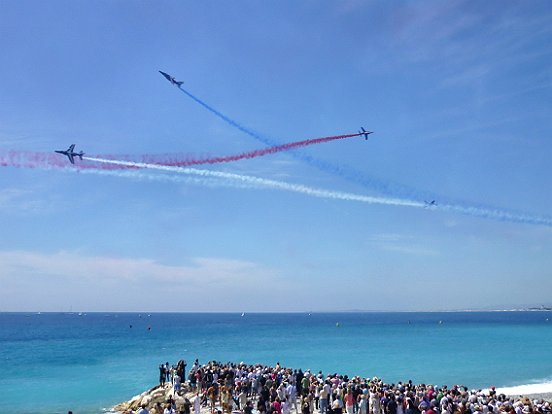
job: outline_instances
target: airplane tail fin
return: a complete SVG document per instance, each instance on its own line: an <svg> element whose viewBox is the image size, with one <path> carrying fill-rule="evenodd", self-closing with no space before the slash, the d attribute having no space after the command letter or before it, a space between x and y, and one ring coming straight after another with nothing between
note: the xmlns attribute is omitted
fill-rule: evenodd
<svg viewBox="0 0 552 414"><path fill-rule="evenodd" d="M179 87L185 82L182 81L175 81L176 86Z"/></svg>

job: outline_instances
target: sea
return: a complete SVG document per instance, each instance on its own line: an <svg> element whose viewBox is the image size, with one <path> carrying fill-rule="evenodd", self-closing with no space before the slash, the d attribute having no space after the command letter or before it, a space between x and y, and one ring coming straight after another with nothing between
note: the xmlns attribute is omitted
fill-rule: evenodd
<svg viewBox="0 0 552 414"><path fill-rule="evenodd" d="M188 362L188 370L196 358L203 364L211 360L251 364L280 365L305 371L378 377L389 383L411 380L417 383L444 385L462 384L474 389L496 386L502 389L532 391L552 390L552 312L542 311L506 312L384 313L379 312L303 313L0 313L0 412L66 414L69 409L76 414L99 414L158 384L158 365L167 362L173 364L182 358Z"/></svg>

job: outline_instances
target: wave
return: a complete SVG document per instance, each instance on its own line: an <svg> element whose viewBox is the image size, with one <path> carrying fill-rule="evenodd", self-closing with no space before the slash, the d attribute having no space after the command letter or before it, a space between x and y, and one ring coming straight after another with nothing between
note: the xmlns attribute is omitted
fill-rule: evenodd
<svg viewBox="0 0 552 414"><path fill-rule="evenodd" d="M552 380L548 380L538 383L515 385L517 386L501 387L497 388L496 390L498 394L502 394L515 396L522 395L539 394L543 394L552 393Z"/></svg>

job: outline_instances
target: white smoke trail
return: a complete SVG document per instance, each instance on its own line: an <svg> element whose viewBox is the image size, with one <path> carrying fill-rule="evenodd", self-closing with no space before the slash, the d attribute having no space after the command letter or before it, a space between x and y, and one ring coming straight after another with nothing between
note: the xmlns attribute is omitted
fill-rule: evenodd
<svg viewBox="0 0 552 414"><path fill-rule="evenodd" d="M237 182L211 177L204 177L182 176L171 174L149 174L134 170L113 170L91 169L92 168L82 169L64 168L58 170L65 172L96 175L109 176L134 179L142 181L154 181L180 183L212 187L228 187L244 189L251 189L262 188L262 186L245 183Z"/></svg>
<svg viewBox="0 0 552 414"><path fill-rule="evenodd" d="M246 175L216 171L162 165L136 162L89 157L82 157L86 160L103 163L137 168L158 170L168 172L175 172L181 174L194 175L204 177L212 177L245 183L252 185L300 193L316 197L362 202L372 204L378 204L414 207L421 208L425 207L425 203L413 200L367 196L350 193L341 192L319 189L297 184L292 184L280 181L267 179Z"/></svg>
<svg viewBox="0 0 552 414"><path fill-rule="evenodd" d="M199 176L205 179L209 178L223 180L225 185L240 185L246 187L260 187L276 189L304 194L315 197L353 201L374 204L400 206L420 208L427 208L428 204L416 200L368 196L342 192L319 189L297 184L293 184L275 180L261 178L253 176L217 171L136 162L89 157L83 157L87 160L102 163L144 169L149 169L182 174ZM490 209L475 207L446 204L430 206L431 210L449 211L467 215L503 221L542 225L552 227L552 219L545 216L538 216L525 213L516 213L495 209Z"/></svg>

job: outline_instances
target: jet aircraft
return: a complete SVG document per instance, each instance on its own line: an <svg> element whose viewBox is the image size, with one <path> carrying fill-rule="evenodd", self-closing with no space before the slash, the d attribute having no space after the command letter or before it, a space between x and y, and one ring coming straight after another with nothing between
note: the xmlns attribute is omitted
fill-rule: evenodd
<svg viewBox="0 0 552 414"><path fill-rule="evenodd" d="M174 77L162 71L159 71L167 80L178 87L180 87L183 83L183 81L176 81Z"/></svg>
<svg viewBox="0 0 552 414"><path fill-rule="evenodd" d="M426 208L433 207L437 206L437 204L435 200L431 200L433 201L423 201L425 202L425 206Z"/></svg>
<svg viewBox="0 0 552 414"><path fill-rule="evenodd" d="M74 152L74 150L75 144L72 144L68 149L64 151L62 150L55 150L56 153L59 153L67 156L69 160L73 165L74 163L74 157L76 156L80 158L82 160L84 153L83 151L78 152Z"/></svg>
<svg viewBox="0 0 552 414"><path fill-rule="evenodd" d="M359 130L359 134L364 136L366 141L367 139L368 141L368 135L374 133L371 131L366 131L363 126L362 128L361 126L361 130Z"/></svg>

